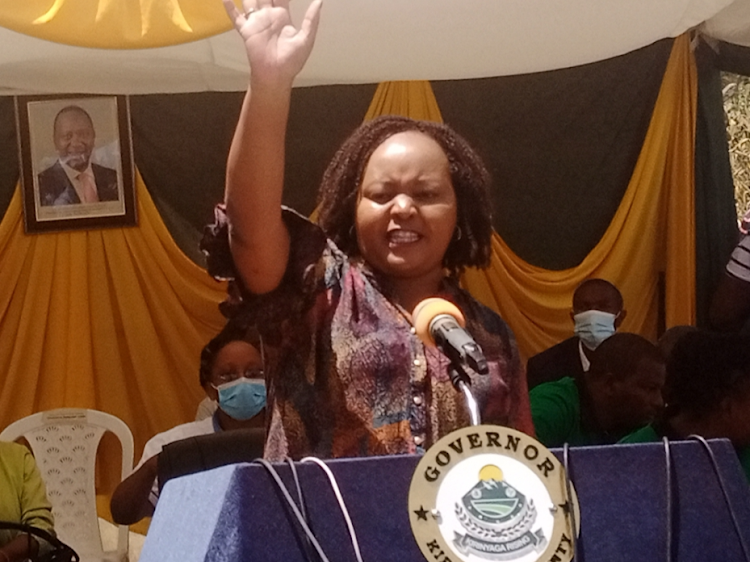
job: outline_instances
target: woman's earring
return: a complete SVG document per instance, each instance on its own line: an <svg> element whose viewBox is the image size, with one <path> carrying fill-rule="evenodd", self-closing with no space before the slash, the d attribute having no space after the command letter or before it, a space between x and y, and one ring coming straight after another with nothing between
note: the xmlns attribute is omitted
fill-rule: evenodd
<svg viewBox="0 0 750 562"><path fill-rule="evenodd" d="M460 227L460 226L457 225L455 235L455 240L458 241L462 239L462 231Z"/></svg>

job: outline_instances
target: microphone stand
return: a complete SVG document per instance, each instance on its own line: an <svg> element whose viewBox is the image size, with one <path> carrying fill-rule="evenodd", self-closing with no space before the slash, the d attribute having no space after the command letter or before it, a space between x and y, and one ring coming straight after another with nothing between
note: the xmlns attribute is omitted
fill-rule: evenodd
<svg viewBox="0 0 750 562"><path fill-rule="evenodd" d="M472 426L477 426L481 424L480 412L477 402L470 389L471 380L464 368L469 367L480 375L487 375L489 371L486 359L483 354L481 348L459 324L454 316L450 314L443 313L435 316L429 323L429 334L435 344L450 361L449 376L455 388L464 395ZM455 308L451 303L445 302L447 306ZM459 316L462 314L456 309Z"/></svg>
<svg viewBox="0 0 750 562"><path fill-rule="evenodd" d="M470 418L470 422L472 426L476 426L481 425L481 419L478 404L471 391L470 384L470 380L468 376L461 365L451 360L449 371L450 379L456 389L463 394L465 399Z"/></svg>

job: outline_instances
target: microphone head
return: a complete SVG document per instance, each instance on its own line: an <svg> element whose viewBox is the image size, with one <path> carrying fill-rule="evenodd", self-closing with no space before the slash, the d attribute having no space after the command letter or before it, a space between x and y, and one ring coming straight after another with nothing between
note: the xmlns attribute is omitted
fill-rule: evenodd
<svg viewBox="0 0 750 562"><path fill-rule="evenodd" d="M454 318L461 327L465 327L465 319L459 308L451 302L441 298L436 297L432 297L423 300L415 307L412 313L412 321L417 334L423 342L428 345L435 346L435 341L430 332L430 325L433 319L440 315L448 315Z"/></svg>

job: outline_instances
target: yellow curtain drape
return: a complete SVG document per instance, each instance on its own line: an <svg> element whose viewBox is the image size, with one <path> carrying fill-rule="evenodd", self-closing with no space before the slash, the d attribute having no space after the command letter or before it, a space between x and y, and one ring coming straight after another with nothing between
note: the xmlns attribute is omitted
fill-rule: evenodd
<svg viewBox="0 0 750 562"><path fill-rule="evenodd" d="M579 283L588 277L603 277L619 287L624 297L627 315L621 328L655 339L657 329L658 279L664 273L666 290L665 299L667 327L680 324L693 324L695 320L694 144L697 89L697 74L688 36L684 34L675 41L642 150L624 197L608 229L598 244L577 267L561 271L548 271L528 264L515 255L498 235L494 234L492 264L487 271L467 271L463 280L465 287L477 298L500 313L514 330L522 353L528 357L572 335L572 324L569 316L572 292Z"/></svg>
<svg viewBox="0 0 750 562"><path fill-rule="evenodd" d="M365 122L382 115L399 115L421 120L433 121L442 123L443 121L436 99L429 81L394 81L380 83L377 88L364 119Z"/></svg>
<svg viewBox="0 0 750 562"><path fill-rule="evenodd" d="M93 48L116 49L127 49L159 47L180 44L205 38L230 30L232 26L220 1L190 0L141 0L137 2L117 0L0 0L0 26L41 39L69 45Z"/></svg>
<svg viewBox="0 0 750 562"><path fill-rule="evenodd" d="M607 231L597 245L577 267L561 271L550 271L529 264L514 254L497 233L493 234L491 266L485 270L469 270L463 275L462 284L472 295L502 315L514 331L522 354L528 357L572 335L572 323L569 315L572 293L578 284L588 277L602 277L615 283L623 293L628 312L621 329L656 338L659 277L664 274L666 291L665 300L667 326L695 323L694 137L697 90L697 74L687 35L683 35L675 41L643 147L624 197ZM366 115L366 120L384 114L399 114L414 118L443 122L429 82L414 82L386 82L379 85Z"/></svg>
<svg viewBox="0 0 750 562"><path fill-rule="evenodd" d="M0 225L0 379L0 428L31 413L59 407L85 407L109 412L124 420L135 434L136 462L146 440L158 432L194 419L197 405L204 395L198 380L199 353L203 346L225 323L217 308L227 290L181 253L163 223L139 174L136 180L139 222L137 227L32 235L24 234L20 188L16 191Z"/></svg>

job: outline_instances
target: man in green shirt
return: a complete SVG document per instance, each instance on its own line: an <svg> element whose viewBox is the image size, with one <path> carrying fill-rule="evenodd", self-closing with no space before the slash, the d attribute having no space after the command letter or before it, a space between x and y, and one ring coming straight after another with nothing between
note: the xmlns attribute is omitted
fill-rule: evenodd
<svg viewBox="0 0 750 562"><path fill-rule="evenodd" d="M676 343L667 361L667 377L664 394L668 404L662 416L653 423L635 431L622 439L620 443L659 442L664 437L674 440L686 439L689 435L700 435L706 438L728 438L735 447L746 476L750 482L750 336L734 334L724 335L698 331L684 334Z"/></svg>
<svg viewBox="0 0 750 562"><path fill-rule="evenodd" d="M567 443L573 446L612 444L635 429L653 420L663 407L662 391L665 381L665 369L664 362L656 346L640 336L629 333L616 333L599 345L592 357L589 371L579 378L566 377L562 379L537 386L530 393L531 409L537 437L546 447L558 447Z"/></svg>

